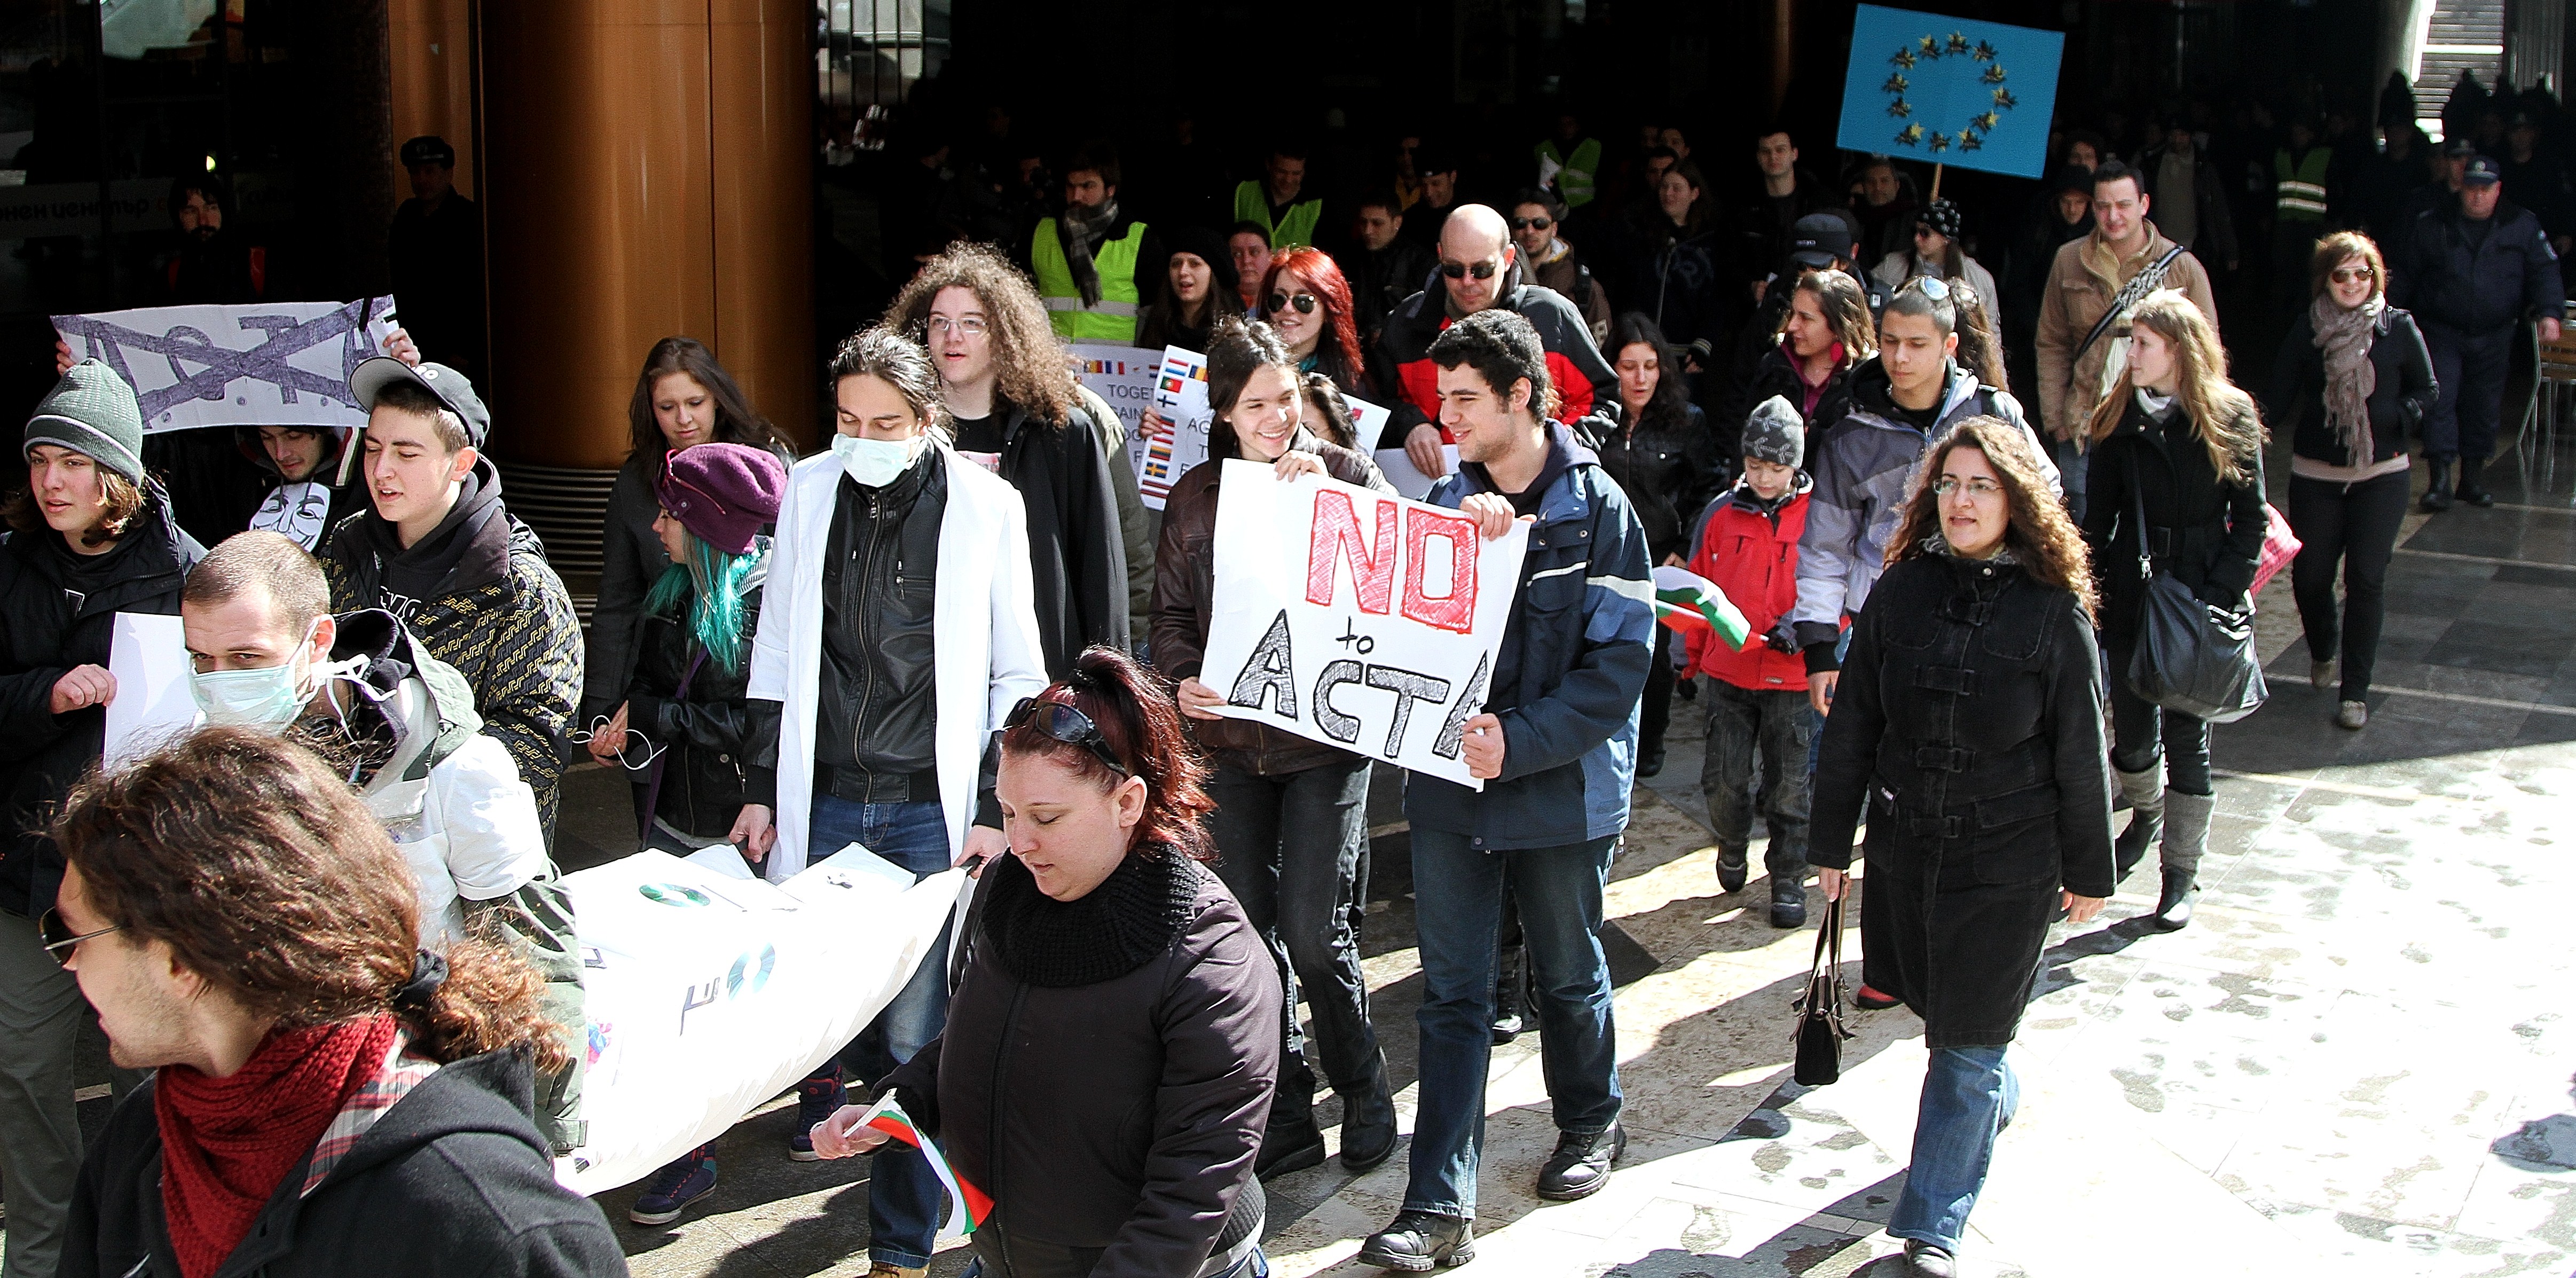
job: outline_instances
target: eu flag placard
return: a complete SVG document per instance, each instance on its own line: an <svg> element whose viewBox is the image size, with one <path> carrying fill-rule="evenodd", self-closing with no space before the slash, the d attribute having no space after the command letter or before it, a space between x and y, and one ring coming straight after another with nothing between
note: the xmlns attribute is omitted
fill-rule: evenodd
<svg viewBox="0 0 2576 1278"><path fill-rule="evenodd" d="M2047 162L2047 141L2065 36L2057 32L1864 4L1857 9L1837 144L1846 149L2031 178L2043 177Z"/></svg>

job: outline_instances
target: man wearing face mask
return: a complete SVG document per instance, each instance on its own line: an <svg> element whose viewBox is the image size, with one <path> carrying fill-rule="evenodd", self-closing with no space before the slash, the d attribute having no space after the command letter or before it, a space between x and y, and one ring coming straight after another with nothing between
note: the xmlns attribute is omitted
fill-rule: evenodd
<svg viewBox="0 0 2576 1278"><path fill-rule="evenodd" d="M421 899L421 944L433 950L474 930L490 916L548 981L543 999L549 1019L576 1045L584 1032L581 978L569 901L556 884L533 793L504 744L483 732L470 687L454 668L428 654L396 617L377 609L330 615L328 582L321 564L281 534L252 530L223 541L190 573L179 601L194 697L208 724L279 733L311 748L350 781L386 828L415 876ZM584 1134L577 1118L581 1053L571 1069L538 1079L538 1125L559 1153L580 1145Z"/></svg>

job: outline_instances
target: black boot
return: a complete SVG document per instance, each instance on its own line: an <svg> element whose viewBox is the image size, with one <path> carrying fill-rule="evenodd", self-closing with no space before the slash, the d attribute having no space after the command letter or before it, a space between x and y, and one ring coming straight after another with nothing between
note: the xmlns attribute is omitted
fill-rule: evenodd
<svg viewBox="0 0 2576 1278"><path fill-rule="evenodd" d="M2458 500L2480 508L2490 508L2496 503L2493 494L2483 486L2482 480L2487 458L2463 457L2460 462L2459 477L2455 493Z"/></svg>
<svg viewBox="0 0 2576 1278"><path fill-rule="evenodd" d="M1500 1046L1512 1043L1527 1026L1528 1004L1528 977L1523 946L1515 944L1503 949L1498 956L1495 1013L1491 1028L1493 1045Z"/></svg>
<svg viewBox="0 0 2576 1278"><path fill-rule="evenodd" d="M2164 874L2162 891L2156 911L2148 923L2154 930L2169 932L2181 930L2190 923L2197 894L2195 875L2170 872Z"/></svg>
<svg viewBox="0 0 2576 1278"><path fill-rule="evenodd" d="M1775 928L1790 929L1802 927L1807 919L1803 882L1776 875L1771 878L1770 901L1770 921Z"/></svg>
<svg viewBox="0 0 2576 1278"><path fill-rule="evenodd" d="M1571 1201L1590 1196L1605 1185L1617 1160L1624 1152L1627 1141L1623 1126L1617 1123L1600 1133L1561 1132L1557 1146L1542 1168L1536 1184L1537 1196L1552 1201Z"/></svg>
<svg viewBox="0 0 2576 1278"><path fill-rule="evenodd" d="M1283 1080L1277 1089L1255 1168L1256 1176L1265 1178L1315 1167L1324 1162L1324 1140L1313 1116L1313 1077L1302 1069L1303 1081Z"/></svg>
<svg viewBox="0 0 2576 1278"><path fill-rule="evenodd" d="M2430 481L2419 503L2424 510L2437 513L2448 510L2451 504L2452 463L2449 457L2428 457Z"/></svg>
<svg viewBox="0 0 2576 1278"><path fill-rule="evenodd" d="M1731 894L1742 889L1748 879L1749 869L1746 849L1739 848L1730 850L1721 848L1716 863L1717 876L1723 893Z"/></svg>
<svg viewBox="0 0 2576 1278"><path fill-rule="evenodd" d="M2165 793L2167 817L2161 840L2162 890L2156 911L2146 926L2165 932L2177 931L2190 924L2196 892L2196 869L2204 855L2214 812L2214 797L2168 789Z"/></svg>
<svg viewBox="0 0 2576 1278"><path fill-rule="evenodd" d="M1340 1158L1347 1171L1364 1172L1384 1162L1393 1153L1398 1141L1397 1121L1382 1058L1371 1071L1367 1080L1355 1090L1342 1093L1343 1117L1340 1129Z"/></svg>
<svg viewBox="0 0 2576 1278"><path fill-rule="evenodd" d="M1367 1239L1357 1256L1361 1263L1404 1272L1427 1272L1436 1267L1454 1267L1468 1263L1474 1256L1472 1220L1428 1212L1401 1211L1386 1229Z"/></svg>

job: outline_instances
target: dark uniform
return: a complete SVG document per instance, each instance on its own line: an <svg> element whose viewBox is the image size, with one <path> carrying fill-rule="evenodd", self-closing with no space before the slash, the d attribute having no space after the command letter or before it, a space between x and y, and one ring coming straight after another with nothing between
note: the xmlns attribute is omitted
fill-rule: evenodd
<svg viewBox="0 0 2576 1278"><path fill-rule="evenodd" d="M2489 219L2468 219L2458 201L2414 217L2392 255L2391 302L2412 311L2424 329L2441 397L2425 424L2424 453L2434 466L2432 506L2454 458L2461 462L2459 495L2482 494L2477 473L2494 451L2513 335L2529 315L2558 319L2565 310L2556 257L2535 215L2520 206L2500 199ZM2494 161L2481 156L2471 162L2465 184L2482 185L2498 181Z"/></svg>
<svg viewBox="0 0 2576 1278"><path fill-rule="evenodd" d="M434 204L415 196L400 204L389 232L389 259L398 319L426 358L448 363L476 381L484 380L486 341L485 292L482 229L478 205L451 189ZM401 157L406 168L427 163L453 165L454 151L439 139L423 137L405 143Z"/></svg>

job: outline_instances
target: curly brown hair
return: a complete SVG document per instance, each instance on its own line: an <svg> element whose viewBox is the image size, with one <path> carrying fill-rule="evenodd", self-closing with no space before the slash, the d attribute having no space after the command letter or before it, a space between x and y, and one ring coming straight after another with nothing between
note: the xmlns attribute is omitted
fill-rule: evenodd
<svg viewBox="0 0 2576 1278"><path fill-rule="evenodd" d="M309 750L276 737L235 728L207 728L175 742L113 774L94 773L73 790L51 833L80 879L92 909L136 943L162 941L179 963L250 1012L288 1030L392 1011L410 1032L414 1049L443 1063L503 1048L529 1052L541 1073L561 1070L571 1050L540 1010L542 983L533 969L498 938L456 941L444 952L450 974L425 1003L397 1005L395 993L413 977L419 921L418 891L404 858L351 786Z"/></svg>
<svg viewBox="0 0 2576 1278"><path fill-rule="evenodd" d="M1885 552L1887 565L1929 554L1928 539L1941 535L1938 500L1932 488L1950 453L1962 447L1982 452L2006 493L2009 514L2004 544L2035 581L2073 594L2086 617L2093 616L2097 600L2087 551L2076 526L2049 489L2026 430L1995 416L1981 415L1962 419L1933 444L1915 475L1901 518Z"/></svg>
<svg viewBox="0 0 2576 1278"><path fill-rule="evenodd" d="M953 287L971 290L985 313L998 389L1001 396L1050 426L1065 425L1080 399L1063 343L1054 333L1041 300L1029 278L996 249L981 243L960 243L926 262L890 304L881 323L921 341L933 301L942 290Z"/></svg>

